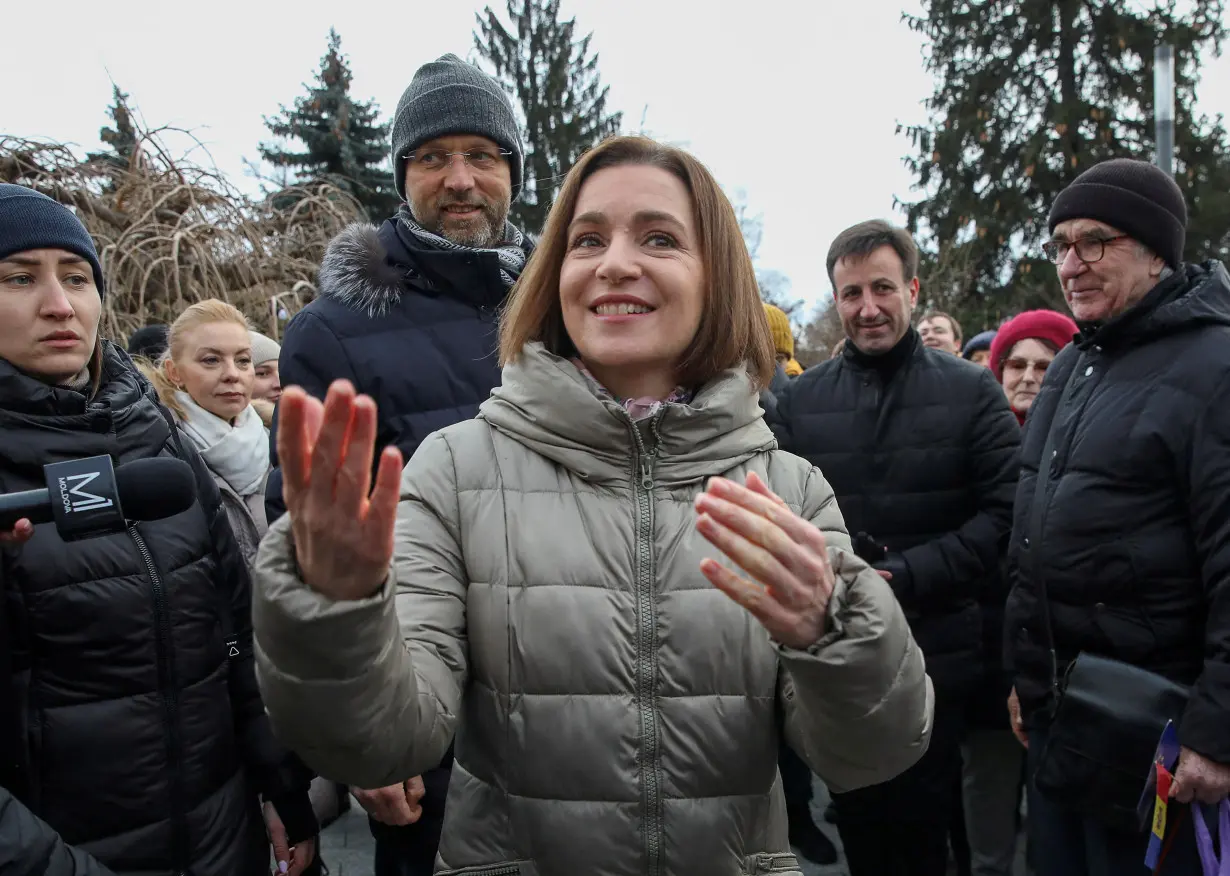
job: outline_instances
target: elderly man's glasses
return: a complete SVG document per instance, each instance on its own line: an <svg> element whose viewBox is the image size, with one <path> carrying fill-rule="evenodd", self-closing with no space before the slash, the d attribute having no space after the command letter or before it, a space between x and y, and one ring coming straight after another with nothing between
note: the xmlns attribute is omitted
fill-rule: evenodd
<svg viewBox="0 0 1230 876"><path fill-rule="evenodd" d="M404 157L415 170L431 172L443 170L450 165L453 158L459 155L466 165L476 170L485 171L492 170L514 153L508 150L480 149L457 152L449 152L442 150L431 150L411 152Z"/></svg>
<svg viewBox="0 0 1230 876"><path fill-rule="evenodd" d="M1127 238L1127 234L1108 237L1083 237L1071 242L1064 240L1050 240L1042 245L1043 252L1049 261L1057 265L1062 264L1071 249L1075 249L1077 258L1082 262L1088 264L1097 262L1103 258L1105 251L1106 244L1119 240Z"/></svg>

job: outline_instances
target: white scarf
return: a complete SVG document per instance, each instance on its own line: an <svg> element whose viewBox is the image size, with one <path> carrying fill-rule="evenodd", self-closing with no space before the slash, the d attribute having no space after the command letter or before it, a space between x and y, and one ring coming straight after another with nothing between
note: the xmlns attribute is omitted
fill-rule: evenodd
<svg viewBox="0 0 1230 876"><path fill-rule="evenodd" d="M250 404L238 415L234 426L201 407L185 392L179 390L174 396L186 414L180 422L180 429L193 443L211 471L220 477L241 497L246 498L259 490L270 467L269 437L258 414Z"/></svg>

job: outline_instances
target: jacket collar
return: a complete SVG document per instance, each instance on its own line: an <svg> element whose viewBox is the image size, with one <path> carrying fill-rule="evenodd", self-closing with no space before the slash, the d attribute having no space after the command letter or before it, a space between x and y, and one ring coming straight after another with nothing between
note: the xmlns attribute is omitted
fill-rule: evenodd
<svg viewBox="0 0 1230 876"><path fill-rule="evenodd" d="M351 224L330 242L319 272L319 294L374 317L385 315L398 305L406 288L431 296L451 298L478 309L494 310L502 304L509 291L500 275L498 259L493 252L447 251L426 247L399 226L394 218L378 227L361 223Z"/></svg>
<svg viewBox="0 0 1230 876"><path fill-rule="evenodd" d="M42 465L49 462L105 454L119 458L156 453L170 435L170 428L157 402L154 391L124 351L104 339L99 392L89 399L82 393L47 385L0 359L0 458L17 465Z"/></svg>
<svg viewBox="0 0 1230 876"><path fill-rule="evenodd" d="M1209 261L1201 265L1184 264L1170 276L1160 282L1137 303L1118 316L1102 323L1081 323L1076 345L1083 349L1096 346L1112 349L1135 346L1155 338L1205 325L1230 325L1230 276L1220 261Z"/></svg>
<svg viewBox="0 0 1230 876"><path fill-rule="evenodd" d="M636 425L620 403L598 397L571 361L547 352L540 342L528 344L518 359L504 367L501 384L481 407L479 417L499 431L588 480L605 483L628 482L639 443L654 454L655 482L668 487L699 481L736 466L760 452L776 447L775 439L763 420L758 394L747 372L741 369L728 371L699 390L689 404L666 403L652 416Z"/></svg>

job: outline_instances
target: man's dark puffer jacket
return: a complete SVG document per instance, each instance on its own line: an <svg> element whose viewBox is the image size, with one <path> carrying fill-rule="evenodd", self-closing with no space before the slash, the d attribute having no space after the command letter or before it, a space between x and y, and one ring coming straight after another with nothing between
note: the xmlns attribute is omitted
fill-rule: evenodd
<svg viewBox="0 0 1230 876"><path fill-rule="evenodd" d="M278 363L283 386L296 386L322 400L333 380L347 379L377 403L377 447L396 445L407 462L422 441L433 432L476 415L478 407L499 383L497 313L507 294L495 253L426 249L392 219L380 226L352 225L331 242L320 271L320 295L293 318L286 331ZM276 467L276 416L272 436L275 468L267 484L266 501L270 525L284 513L281 469Z"/></svg>
<svg viewBox="0 0 1230 876"><path fill-rule="evenodd" d="M0 492L42 488L44 463L109 454L116 465L153 456L177 456L193 465L199 499L188 511L167 519L134 524L127 532L65 544L51 524L40 525L26 545L0 548L1 632L11 643L12 669L0 682L6 720L19 723L5 734L23 749L4 763L3 784L64 840L120 873L188 872L196 876L255 876L268 873L269 850L257 795L262 792L276 804L294 843L317 833L307 794L311 773L275 741L255 681L251 641L249 580L212 478L194 450L178 444L152 390L122 351L105 342L100 390L92 397L39 382L0 359ZM230 658L223 632L223 611L236 638L237 655Z"/></svg>
<svg viewBox="0 0 1230 876"><path fill-rule="evenodd" d="M897 346L876 363L848 343L842 355L805 371L778 397L776 430L783 448L816 464L832 485L850 534L867 533L890 551L887 562L877 565L892 572L891 586L902 604L939 695L968 695L982 677L982 628L978 597L998 579L1009 532L1018 467L1019 426L990 370L923 346L912 328ZM891 365L895 371L885 386L878 369Z"/></svg>
<svg viewBox="0 0 1230 876"><path fill-rule="evenodd" d="M1009 565L1013 587L1008 603L1005 635L1021 706L1031 721L1044 720L1052 685L1050 645L1037 585L1045 583L1060 677L1081 651L1112 657L1195 687L1179 729L1180 742L1220 764L1230 764L1230 276L1219 262L1187 266L1151 290L1136 306L1100 327L1090 326L1054 360L1027 419ZM1044 464L1051 470L1046 495L1037 497L1038 473ZM1042 460L1048 432L1055 432L1052 459Z"/></svg>
<svg viewBox="0 0 1230 876"><path fill-rule="evenodd" d="M424 439L434 431L473 417L499 381L497 315L507 293L495 253L427 249L392 219L377 227L352 225L331 242L320 272L320 296L296 315L287 328L278 363L283 386L298 386L321 400L334 380L347 379L377 404L377 448L395 444L407 462ZM441 828L452 755L450 750L441 768L424 774L423 818L409 829L371 823L379 838L422 851L429 867ZM265 500L270 525L284 513L281 469L275 467L268 481ZM276 415L271 439L276 467Z"/></svg>

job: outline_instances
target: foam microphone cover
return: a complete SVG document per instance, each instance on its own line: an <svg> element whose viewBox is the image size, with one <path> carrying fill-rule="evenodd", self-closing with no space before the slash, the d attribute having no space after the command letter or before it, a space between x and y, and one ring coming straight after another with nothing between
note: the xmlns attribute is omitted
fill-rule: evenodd
<svg viewBox="0 0 1230 876"><path fill-rule="evenodd" d="M191 466L182 460L170 457L153 457L125 463L115 468L116 489L124 515L129 520L154 520L172 517L189 509L197 497L197 484Z"/></svg>

